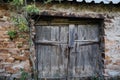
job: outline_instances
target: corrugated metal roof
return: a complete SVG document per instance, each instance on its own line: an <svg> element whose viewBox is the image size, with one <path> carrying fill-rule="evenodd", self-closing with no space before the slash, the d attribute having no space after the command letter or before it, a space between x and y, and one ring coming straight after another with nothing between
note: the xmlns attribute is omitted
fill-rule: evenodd
<svg viewBox="0 0 120 80"><path fill-rule="evenodd" d="M112 2L113 4L117 4L120 3L120 0L76 0L77 2L81 2L85 1L86 3L90 3L94 1L94 3L99 3L103 2L104 4L108 4Z"/></svg>

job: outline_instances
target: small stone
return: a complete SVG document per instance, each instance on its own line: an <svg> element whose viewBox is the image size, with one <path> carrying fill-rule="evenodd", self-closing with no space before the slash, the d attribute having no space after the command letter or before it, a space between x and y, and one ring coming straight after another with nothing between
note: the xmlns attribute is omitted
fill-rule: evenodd
<svg viewBox="0 0 120 80"><path fill-rule="evenodd" d="M27 56L21 55L14 55L13 58L15 58L17 60L23 60L23 61L29 58L25 57Z"/></svg>
<svg viewBox="0 0 120 80"><path fill-rule="evenodd" d="M10 48L8 52L12 54L18 54L19 53L19 49L17 48L12 48L11 50Z"/></svg>
<svg viewBox="0 0 120 80"><path fill-rule="evenodd" d="M5 72L5 69L0 69L0 73L3 72Z"/></svg>
<svg viewBox="0 0 120 80"><path fill-rule="evenodd" d="M31 70L30 68L31 64L30 66L30 61L28 60L26 60L26 65L24 67L25 71L30 72Z"/></svg>
<svg viewBox="0 0 120 80"><path fill-rule="evenodd" d="M21 62L17 64L14 64L12 68L13 69L22 69L20 68L24 69L24 66L27 65L25 61Z"/></svg>
<svg viewBox="0 0 120 80"><path fill-rule="evenodd" d="M11 77L16 78L20 78L21 74L19 71L19 73L17 72L16 74L12 74Z"/></svg>
<svg viewBox="0 0 120 80"><path fill-rule="evenodd" d="M15 59L13 57L9 57L6 61L7 62L12 62L10 63L14 62Z"/></svg>
<svg viewBox="0 0 120 80"><path fill-rule="evenodd" d="M111 58L110 57L106 55L105 58L105 60L110 60Z"/></svg>
<svg viewBox="0 0 120 80"><path fill-rule="evenodd" d="M11 56L11 54L7 53L1 53L0 55L0 59L3 60L5 60Z"/></svg>
<svg viewBox="0 0 120 80"><path fill-rule="evenodd" d="M112 62L112 60L105 60L105 65L111 64Z"/></svg>
<svg viewBox="0 0 120 80"><path fill-rule="evenodd" d="M3 42L4 46L4 47L11 48L15 48L15 46L14 42Z"/></svg>
<svg viewBox="0 0 120 80"><path fill-rule="evenodd" d="M15 73L19 70L16 70L11 67L7 67L5 68L6 72L13 73Z"/></svg>
<svg viewBox="0 0 120 80"><path fill-rule="evenodd" d="M8 53L8 49L6 49L2 48L1 50L0 48L0 52L3 53Z"/></svg>

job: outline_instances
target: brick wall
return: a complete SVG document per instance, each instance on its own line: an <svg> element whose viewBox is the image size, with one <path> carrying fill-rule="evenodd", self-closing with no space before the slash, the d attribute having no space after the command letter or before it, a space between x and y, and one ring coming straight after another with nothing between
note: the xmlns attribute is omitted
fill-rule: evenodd
<svg viewBox="0 0 120 80"><path fill-rule="evenodd" d="M11 40L10 39L7 33L7 32L13 28L13 26L10 21L10 11L8 11L6 6L0 6L0 76L7 76L16 77L20 76L20 70L21 68L28 72L32 71L31 70L31 68L29 58L29 51L28 40L28 36L26 34L27 33L23 33L20 35L26 35L26 36L23 36L27 38L17 37L15 39Z"/></svg>

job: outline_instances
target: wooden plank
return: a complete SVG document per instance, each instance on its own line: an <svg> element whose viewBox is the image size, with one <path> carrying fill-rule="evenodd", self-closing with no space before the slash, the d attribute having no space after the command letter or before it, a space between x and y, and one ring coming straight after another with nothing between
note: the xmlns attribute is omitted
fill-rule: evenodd
<svg viewBox="0 0 120 80"><path fill-rule="evenodd" d="M59 50L59 47L57 46L51 46L52 50L51 53L50 57L51 55L51 77L57 78L55 77L61 77L59 72L58 59L59 55L58 57L59 52L58 54ZM51 29L51 39L52 41L56 41L56 43L59 39L59 27L57 26L52 26ZM58 51L58 52L57 53L57 51Z"/></svg>
<svg viewBox="0 0 120 80"><path fill-rule="evenodd" d="M70 67L69 71L70 71L69 77L89 77L95 75L97 71L98 72L99 71L98 60L97 55L98 57L99 51L99 46L97 42L99 41L99 37L98 37L99 35L98 30L98 26L96 25L79 25L74 28L76 28L74 33L75 39L74 46L71 51L70 54L70 62L69 69ZM85 46L81 46L81 44L85 44L92 43L95 42L94 44L87 45ZM74 80L74 78L73 78L69 80ZM79 80L79 78L77 79Z"/></svg>
<svg viewBox="0 0 120 80"><path fill-rule="evenodd" d="M69 47L73 47L74 45L74 36L75 38L74 34L74 30L75 28L73 24L72 24L70 25L69 26L69 44L68 42Z"/></svg>
<svg viewBox="0 0 120 80"><path fill-rule="evenodd" d="M76 42L100 42L97 40L73 40Z"/></svg>
<svg viewBox="0 0 120 80"><path fill-rule="evenodd" d="M42 60L42 68L43 68L41 72L39 72L43 75L40 77L49 77L50 75L50 58L51 52L51 48L48 44L48 46L43 46L43 49L40 49L41 51L42 56L41 54ZM51 40L51 30L50 26L48 26L44 27L46 26L42 27L42 31L43 31L41 36L43 37L40 39L45 40ZM41 66L40 64L39 66Z"/></svg>
<svg viewBox="0 0 120 80"><path fill-rule="evenodd" d="M91 50L91 49L90 45L86 46L80 46L80 50L78 47L78 52L81 52L78 54L80 54L78 58L77 56L78 60L81 56L81 61L77 62L79 66L81 64L83 65L80 67L81 71L80 69L80 75L86 77L84 76L88 77L86 76L90 76L94 75L93 72L92 68L90 64L91 59L90 61L89 58L91 55L90 56ZM79 24L78 29L79 31L80 29L80 33L83 35L78 39L89 40L90 39L94 40L95 39L91 38L92 34L90 32L91 30L92 29L87 26L89 25L84 25L80 26ZM78 35L80 35L79 33ZM80 44L79 43L79 45L80 45ZM79 68L78 68L78 69L79 69Z"/></svg>
<svg viewBox="0 0 120 80"><path fill-rule="evenodd" d="M67 76L66 72L67 74L67 69L68 57L67 59L68 53L68 48L67 44L62 44L59 45L60 49L59 47L60 51L59 58L59 64L58 62L59 66L60 72L65 78ZM59 28L59 41L62 42L66 42L67 43L68 39L68 26L66 25L62 26L64 25L60 25Z"/></svg>
<svg viewBox="0 0 120 80"><path fill-rule="evenodd" d="M36 42L36 43L46 45L57 45L62 44L66 44L68 43L61 41L63 42L57 41L55 41L51 40L53 41L43 40L39 40L37 41Z"/></svg>
<svg viewBox="0 0 120 80"><path fill-rule="evenodd" d="M38 40L42 40L42 32L43 34L42 26L36 26L35 30L36 28L36 34L37 32L36 37L36 42Z"/></svg>

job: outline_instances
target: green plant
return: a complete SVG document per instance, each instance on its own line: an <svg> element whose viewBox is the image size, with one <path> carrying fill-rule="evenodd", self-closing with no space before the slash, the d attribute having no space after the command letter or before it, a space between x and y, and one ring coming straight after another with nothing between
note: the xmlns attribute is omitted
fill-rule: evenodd
<svg viewBox="0 0 120 80"><path fill-rule="evenodd" d="M18 33L14 30L11 30L6 33L9 35L9 36L12 41L14 37L15 38L17 34Z"/></svg>
<svg viewBox="0 0 120 80"><path fill-rule="evenodd" d="M50 3L55 0L47 0L43 2L46 4ZM59 2L60 4L62 0L58 0Z"/></svg>
<svg viewBox="0 0 120 80"><path fill-rule="evenodd" d="M39 11L39 8L36 7L35 4L33 4L25 6L25 10L30 14L31 13L39 13L40 9Z"/></svg>
<svg viewBox="0 0 120 80"><path fill-rule="evenodd" d="M27 21L24 17L20 16L16 16L15 18L15 16L11 18L11 21L18 27L18 31L16 32L23 32L28 31L28 25L27 27L28 23Z"/></svg>
<svg viewBox="0 0 120 80"><path fill-rule="evenodd" d="M15 5L19 6L24 4L24 0L13 0L11 4L17 6Z"/></svg>
<svg viewBox="0 0 120 80"><path fill-rule="evenodd" d="M37 80L37 73L34 61L34 59L31 54L32 54L32 50L31 52L30 48L31 50L32 46L31 40L32 42L31 32L32 32L29 28L33 27L30 25L29 26L31 27L28 27L28 24L31 24L31 13L38 13L40 12L39 8L37 8L35 4L35 0L33 0L33 3L31 4L27 4L27 1L29 0L9 0L13 2L11 2L12 7L11 10L16 11L15 15L12 16L11 21L15 24L14 29L15 30L12 30L8 31L8 34L10 37L12 39L16 37L16 33L18 38L19 36L24 37L22 32L25 32L29 30L29 39L30 39L29 43L29 47L30 49L29 48L31 55L30 53L30 57L29 55L32 64L33 76L34 80ZM20 80L26 80L27 76L28 78L28 73L26 72L22 69L21 70L21 76ZM48 3L52 1L53 0L49 0L45 3ZM21 45L18 46L21 47Z"/></svg>
<svg viewBox="0 0 120 80"><path fill-rule="evenodd" d="M21 75L20 80L26 80L28 77L28 73L23 70L25 69L20 69L21 73Z"/></svg>
<svg viewBox="0 0 120 80"><path fill-rule="evenodd" d="M90 79L93 80L102 80L98 78L100 77L94 76Z"/></svg>

